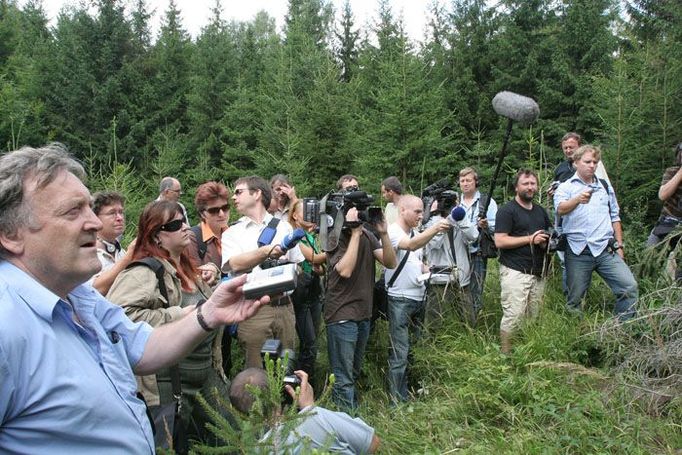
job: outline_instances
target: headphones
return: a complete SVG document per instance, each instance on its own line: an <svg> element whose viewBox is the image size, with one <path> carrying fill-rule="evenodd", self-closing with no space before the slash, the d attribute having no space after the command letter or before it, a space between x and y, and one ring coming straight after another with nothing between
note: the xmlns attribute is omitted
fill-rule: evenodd
<svg viewBox="0 0 682 455"><path fill-rule="evenodd" d="M113 244L103 239L99 238L99 239L102 243L104 246L106 252L112 255L121 250L122 249L120 244L118 240L115 240Z"/></svg>

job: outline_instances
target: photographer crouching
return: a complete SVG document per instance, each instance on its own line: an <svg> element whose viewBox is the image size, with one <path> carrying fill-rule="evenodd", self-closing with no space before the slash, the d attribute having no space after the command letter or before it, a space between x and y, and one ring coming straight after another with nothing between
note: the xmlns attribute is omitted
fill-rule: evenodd
<svg viewBox="0 0 682 455"><path fill-rule="evenodd" d="M315 405L313 388L308 381L308 376L302 369L294 372L300 382L298 395L291 385L285 385L284 390L298 407L300 419L289 433L281 435L284 441L277 441L278 447L282 447L288 453L301 453L303 449L322 449L326 452L356 454L375 453L379 447L380 441L373 428L358 418L351 418L347 413L331 411ZM237 375L232 382L230 390L230 400L233 406L245 414L251 412L255 400L252 387L268 391L268 377L266 371L261 368L248 368ZM274 430L276 439L283 427L275 426L260 441L268 440ZM282 407L271 410L273 418L282 414Z"/></svg>

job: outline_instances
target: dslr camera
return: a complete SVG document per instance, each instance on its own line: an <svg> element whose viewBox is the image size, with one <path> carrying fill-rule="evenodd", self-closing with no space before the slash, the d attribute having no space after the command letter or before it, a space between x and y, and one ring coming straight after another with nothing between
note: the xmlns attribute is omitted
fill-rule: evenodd
<svg viewBox="0 0 682 455"><path fill-rule="evenodd" d="M432 214L431 207L434 201L437 201L437 206L433 212L444 217L458 204L458 194L448 182L448 179L442 179L426 187L422 192L421 196L424 206L423 224L427 223Z"/></svg>
<svg viewBox="0 0 682 455"><path fill-rule="evenodd" d="M292 397L285 391L284 386L289 385L295 388L301 384L300 378L294 372L295 368L296 356L294 351L290 349L283 349L280 339L266 339L261 349L261 356L263 360L263 368L266 368L265 362L268 358L275 362L279 359L284 370L284 375L282 385L282 390L283 404L292 404Z"/></svg>
<svg viewBox="0 0 682 455"><path fill-rule="evenodd" d="M566 239L562 236L552 227L551 227L543 232L549 237L547 244L547 253L549 254L553 253L557 251L565 251L566 243Z"/></svg>

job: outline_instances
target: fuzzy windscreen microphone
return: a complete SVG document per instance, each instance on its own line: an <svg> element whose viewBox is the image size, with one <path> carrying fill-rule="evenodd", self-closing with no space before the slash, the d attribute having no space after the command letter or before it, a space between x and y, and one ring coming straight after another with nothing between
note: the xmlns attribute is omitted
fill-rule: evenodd
<svg viewBox="0 0 682 455"><path fill-rule="evenodd" d="M531 98L507 91L503 91L496 94L492 101L493 108L496 113L511 120L522 123L530 123L534 121L538 118L540 112L538 104Z"/></svg>

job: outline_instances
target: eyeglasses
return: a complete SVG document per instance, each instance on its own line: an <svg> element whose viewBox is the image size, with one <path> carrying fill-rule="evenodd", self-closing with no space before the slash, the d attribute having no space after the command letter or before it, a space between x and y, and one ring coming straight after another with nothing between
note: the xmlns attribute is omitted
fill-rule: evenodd
<svg viewBox="0 0 682 455"><path fill-rule="evenodd" d="M241 188L239 189L235 189L234 191L234 195L237 196L238 196L247 191L251 191L247 188Z"/></svg>
<svg viewBox="0 0 682 455"><path fill-rule="evenodd" d="M113 210L102 213L100 213L99 216L112 217L119 216L124 216L124 211L122 210Z"/></svg>
<svg viewBox="0 0 682 455"><path fill-rule="evenodd" d="M162 231L171 232L175 232L181 229L184 223L184 219L176 219L162 225L159 229Z"/></svg>
<svg viewBox="0 0 682 455"><path fill-rule="evenodd" d="M226 204L222 206L206 208L205 211L212 215L218 215L221 211L225 213L227 213L229 209L229 204Z"/></svg>

